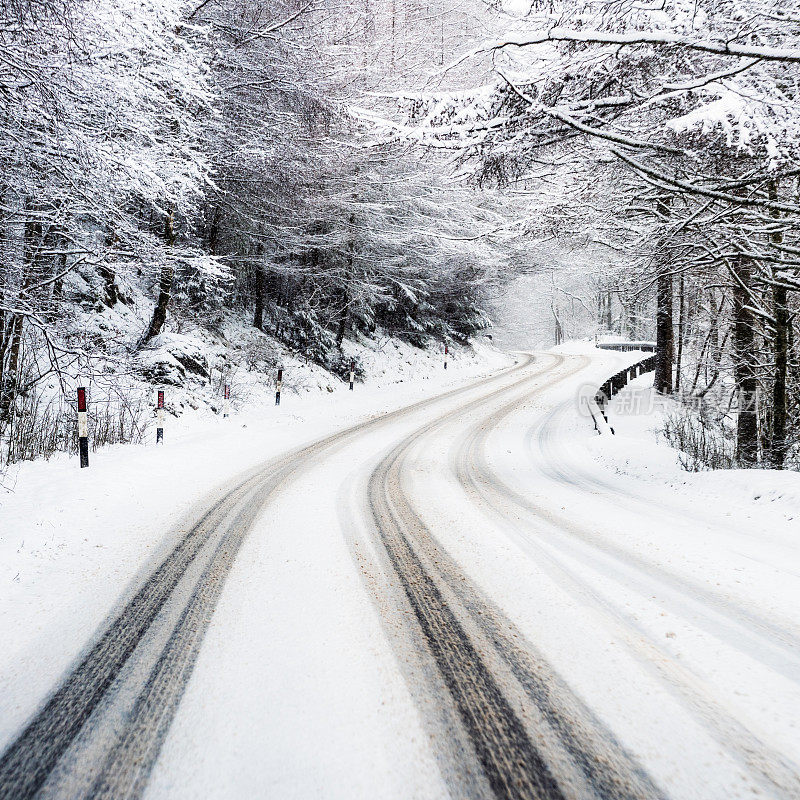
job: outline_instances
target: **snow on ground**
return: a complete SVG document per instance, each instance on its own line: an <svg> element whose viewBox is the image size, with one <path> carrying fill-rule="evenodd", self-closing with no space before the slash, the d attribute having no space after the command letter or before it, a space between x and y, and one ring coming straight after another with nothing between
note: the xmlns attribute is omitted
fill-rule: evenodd
<svg viewBox="0 0 800 800"><path fill-rule="evenodd" d="M661 398L652 390L653 374L649 373L631 382L625 390L612 399L609 408L609 420L617 435L613 437L594 437L585 446L606 471L629 477L639 485L641 491L653 491L706 504L710 507L725 507L730 516L747 519L755 515L768 514L768 525L789 523L800 514L800 472L765 469L741 469L688 472L681 467L678 452L667 444L660 434L664 416L674 405L672 401ZM800 543L800 527L791 539Z"/></svg>
<svg viewBox="0 0 800 800"><path fill-rule="evenodd" d="M698 693L693 703L708 702L706 710L730 742L738 725L772 750L767 768L775 771L776 753L796 763L800 760L796 722L800 699L797 682L800 658L795 648L800 630L795 612L800 580L800 531L796 519L800 489L800 473L769 470L723 470L690 474L681 468L677 453L656 434L670 402L653 399L651 374L634 381L610 403L609 418L617 436L597 436L573 414L556 413L530 442L544 470L556 463L559 474L549 497L551 508L571 502L570 523L581 525L601 542L601 555L573 548L571 567L655 642L660 642L674 676L682 672ZM581 488L582 503L574 503L575 485ZM752 746L739 742L740 751Z"/></svg>
<svg viewBox="0 0 800 800"><path fill-rule="evenodd" d="M164 445L124 445L105 448L91 454L90 469L79 470L76 458L59 455L50 460L15 465L6 477L7 488L0 496L0 634L5 645L0 651L0 750L57 681L113 608L120 607L137 575L155 565L174 541L175 527L203 497L242 472L281 453L345 427L491 373L512 362L509 357L481 342L472 350L452 348L447 372L443 369L441 352L421 351L393 340L371 348L361 347L358 352L370 378L349 393L347 385L318 369L288 361L281 407L274 407L274 389L250 392L243 410L234 385L233 414L226 420L205 410L167 418Z"/></svg>
<svg viewBox="0 0 800 800"><path fill-rule="evenodd" d="M595 435L589 420L574 412L577 404L556 409L545 425L547 435L538 433L538 452L541 466L552 469L553 463L604 501L596 507L577 508L573 517L595 524L601 512L611 533L625 537L629 519L640 519L644 513L653 532L653 539L644 538L636 546L645 554L655 549L669 553L668 558L702 582L724 587L728 597L779 616L781 624L797 631L796 604L792 592L800 572L800 529L796 521L800 488L800 472L767 470L722 470L692 473L680 467L679 454L657 434L671 402L654 395L651 373L631 382L609 405L608 418L617 435Z"/></svg>
<svg viewBox="0 0 800 800"><path fill-rule="evenodd" d="M672 798L708 798L750 797L754 792L774 796L796 796L800 745L796 722L800 707L797 599L800 588L800 533L791 507L800 490L800 475L759 471L689 474L680 469L676 453L651 433L658 414L621 414L627 398L620 393L609 413L619 436L598 436L578 405L578 392L585 382L597 384L637 356L594 351L592 363L574 377L525 402L489 435L485 449L491 473L530 504L525 511L504 498L505 525L496 513L477 515L464 509L463 494L452 472L440 468L459 452L454 430L419 454L419 477L410 485L424 519L436 520L435 531L460 565L508 615L553 668L613 732ZM586 346L570 344L559 351L590 353Z"/></svg>
<svg viewBox="0 0 800 800"><path fill-rule="evenodd" d="M800 475L760 470L691 474L681 470L676 453L654 435L660 408L636 399L652 376L640 378L613 400L609 417L618 434L598 436L579 401L580 393L645 354L609 352L583 341L555 348L565 361L533 382L506 414L507 395L432 427L412 448L402 479L415 508L467 576L507 615L548 666L673 799L730 798L794 796L800 752L796 600L800 584L800 549L794 509L800 494ZM364 483L383 453L443 411L434 408L383 426L332 451L288 482L257 519L230 572L191 677L148 787L147 797L438 798L447 794L420 706L385 629L392 619L371 605L352 548L366 522ZM198 500L239 472L301 443L497 369L509 360L485 347L473 359L460 352L445 375L439 355L393 354L384 375L350 394L342 384L286 394L281 408L263 404L225 420L184 417L168 428L165 447L119 447L94 454L91 469L80 472L69 459L22 466L16 493L3 498L0 614L8 647L0 656L0 748L50 689L130 584L170 543L167 534ZM499 509L487 510L458 478L457 465L472 465L485 456L481 487L506 486ZM472 426L488 431L482 450L469 451ZM408 383L421 362L427 379Z"/></svg>

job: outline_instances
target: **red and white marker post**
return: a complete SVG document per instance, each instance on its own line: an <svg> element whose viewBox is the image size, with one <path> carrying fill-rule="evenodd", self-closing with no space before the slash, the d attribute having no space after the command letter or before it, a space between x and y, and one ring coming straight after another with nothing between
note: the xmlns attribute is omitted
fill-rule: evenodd
<svg viewBox="0 0 800 800"><path fill-rule="evenodd" d="M78 439L79 443L79 450L80 468L87 468L89 465L88 430L87 391L85 387L77 387L77 394Z"/></svg>
<svg viewBox="0 0 800 800"><path fill-rule="evenodd" d="M444 368L446 371L448 364L448 359L449 349L448 344L444 344Z"/></svg>
<svg viewBox="0 0 800 800"><path fill-rule="evenodd" d="M353 392L354 385L355 361L350 361L349 384L349 390Z"/></svg>
<svg viewBox="0 0 800 800"><path fill-rule="evenodd" d="M157 390L157 406L156 410L157 418L156 439L156 443L163 443L165 407L164 406L164 390Z"/></svg>
<svg viewBox="0 0 800 800"><path fill-rule="evenodd" d="M226 384L224 386L223 411L223 418L227 418L229 416L230 400L230 385Z"/></svg>
<svg viewBox="0 0 800 800"><path fill-rule="evenodd" d="M275 402L276 406L280 405L281 392L282 386L283 368L279 367L277 371L276 391Z"/></svg>

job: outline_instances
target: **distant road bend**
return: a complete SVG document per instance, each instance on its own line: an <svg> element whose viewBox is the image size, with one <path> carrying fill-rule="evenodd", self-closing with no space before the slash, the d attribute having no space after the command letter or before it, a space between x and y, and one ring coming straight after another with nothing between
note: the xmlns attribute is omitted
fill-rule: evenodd
<svg viewBox="0 0 800 800"><path fill-rule="evenodd" d="M449 744L449 752L436 753L450 794L455 797L560 800L662 798L663 791L510 619L457 562L437 536L436 524L424 518L409 495L407 478L413 452L440 437L453 442L451 467L472 513L533 519L536 512L493 475L485 455L488 433L522 405L575 377L590 361L585 357L523 354L514 366L486 379L352 427L270 461L242 476L237 484L208 507L103 631L0 758L0 798L136 798L142 795L182 697L229 570L256 517L283 487L324 459L398 422L415 423L378 460L367 481L364 502L365 530L385 574L392 574L398 635L392 647L414 649L414 657L427 664L426 682L409 685L421 712ZM779 765L756 776L777 797L791 797L797 783L791 766ZM760 742L742 738L742 752L760 763ZM534 558L553 559L533 538L523 542ZM597 601L584 587L587 602Z"/></svg>

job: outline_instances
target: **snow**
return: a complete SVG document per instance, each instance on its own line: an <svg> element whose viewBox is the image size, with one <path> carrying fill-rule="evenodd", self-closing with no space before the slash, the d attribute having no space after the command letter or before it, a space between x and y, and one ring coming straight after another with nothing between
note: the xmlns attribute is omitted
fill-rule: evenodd
<svg viewBox="0 0 800 800"><path fill-rule="evenodd" d="M643 354L608 353L583 342L561 346L572 367L590 353L592 365L525 405L491 436L490 459L495 473L546 512L529 532L525 518L514 512L507 523L468 504L452 470L452 460L471 419L458 418L414 446L406 479L414 505L470 579L476 581L672 798L694 799L701 784L706 798L751 797L753 762L779 781L781 760L798 758L795 722L800 703L797 687L785 674L797 661L721 609L742 607L792 631L798 572L780 579L778 571L797 559L797 547L785 543L796 535L786 523L765 538L730 527L727 513L739 487L720 480L712 505L701 479L680 471L675 454L646 431L653 419L619 423L620 437L596 437L587 421L573 412L576 387L605 377ZM344 543L359 536L360 495L378 452L399 436L396 432L330 460L296 482L265 516L243 552L154 777L148 797L235 796L238 790L294 797L439 797L445 794L414 701L400 677L384 634L354 587L356 577ZM592 491L553 478L552 465L576 465L602 483ZM589 532L585 542L554 530L565 521ZM195 760L182 755L213 752L213 762L198 768ZM542 425L552 431L545 451L533 433ZM640 478L636 462L651 456L655 466ZM491 405L473 413L476 422L491 412ZM680 485L691 512L674 496ZM698 505L708 519L696 524Z"/></svg>
<svg viewBox="0 0 800 800"><path fill-rule="evenodd" d="M359 514L339 502L354 473L362 471L390 438L384 434L334 456L298 478L268 508L250 534L227 581L225 596L218 606L189 687L149 786L147 797L192 798L200 796L227 798L266 796L293 798L447 797L415 708L375 611L368 602L347 543L346 531Z"/></svg>
<svg viewBox="0 0 800 800"><path fill-rule="evenodd" d="M139 355L139 362L143 375L156 384L181 386L186 383L187 373L207 379L209 372L209 366L203 342L195 337L173 333L163 333L153 339Z"/></svg>
<svg viewBox="0 0 800 800"><path fill-rule="evenodd" d="M447 372L443 370L441 353L416 349L390 340L363 357L372 379L349 392L346 385L317 368L289 362L281 407L274 407L274 388L241 387L249 404L238 412L241 396L228 420L212 414L205 407L176 419L168 416L164 446L154 447L152 429L146 444L109 447L90 454L90 469L78 470L77 459L59 455L48 461L27 462L13 467L5 482L12 488L0 494L0 633L6 645L0 653L0 750L51 689L113 609L120 607L142 573L149 571L168 550L177 535L177 526L207 494L219 494L234 476L278 454L352 424L486 374L509 362L508 357L481 342L473 352L452 346Z"/></svg>
<svg viewBox="0 0 800 800"><path fill-rule="evenodd" d="M613 399L608 413L617 435L597 435L578 404L581 391L647 354L598 350L589 340L566 343L538 356L538 365L553 367L516 392L520 402L507 407L508 394L441 422L443 411L461 407L458 397L394 420L325 455L283 485L254 524L229 575L191 677L147 789L147 798L278 796L285 798L445 798L449 790L421 695L411 675L413 646L405 642L369 532L364 484L387 450L424 427L409 451L402 480L414 506L466 577L496 604L539 656L672 799L696 800L699 785L710 800L791 794L798 784L792 765L800 760L796 600L800 586L800 544L795 512L800 494L800 475L749 470L691 474L681 470L676 453L654 434L663 410L658 403L632 403L653 376L644 375ZM0 617L8 647L0 656L2 747L51 688L135 579L168 547L179 521L241 471L324 434L496 370L510 360L485 345L473 356L457 351L446 374L439 353L423 354L391 344L374 355L370 380L351 394L342 383L328 387L309 372L278 408L254 403L227 420L187 414L168 427L165 447L114 447L94 454L91 469L80 471L67 459L24 465L17 472L17 491L3 499ZM472 465L485 458L484 491L501 484L511 491L495 509L466 489L457 476L458 464ZM486 430L485 447L471 452L472 431Z"/></svg>
<svg viewBox="0 0 800 800"><path fill-rule="evenodd" d="M678 44L689 48L709 52L725 53L738 56L791 61L800 61L800 49L753 46L745 44L707 40L664 31L633 30L621 32L585 29L576 30L565 28L554 27L547 30L536 31L532 30L520 36L509 36L501 40L487 40L475 52L485 52L506 47L525 47L538 45L551 41L572 41L627 45L643 43L662 45Z"/></svg>
<svg viewBox="0 0 800 800"><path fill-rule="evenodd" d="M522 407L490 435L488 449L491 472L533 504L534 513L523 513L512 504L504 524L497 514L465 514L462 493L452 474L443 470L452 438L443 433L436 450L427 442L412 489L424 519L437 520L436 533L466 573L493 598L557 671L582 697L672 797L695 798L701 784L704 798L750 797L753 779L741 762L747 757L774 778L783 763L796 763L800 753L795 721L800 707L798 668L796 605L800 579L800 542L790 509L800 487L800 476L763 472L690 475L680 469L676 453L653 437L654 415L621 417L622 394L609 411L618 436L596 436L589 421L576 413L575 392L591 376L596 383L637 356L596 353L591 367ZM774 504L765 515L764 489L775 485ZM588 353L586 343L570 343L556 350Z"/></svg>
<svg viewBox="0 0 800 800"><path fill-rule="evenodd" d="M797 472L762 469L740 469L694 472L687 472L681 468L677 451L667 445L658 433L665 413L673 406L672 401L659 398L652 390L652 373L631 382L626 389L612 400L609 409L609 418L617 435L612 439L593 439L588 446L593 456L605 469L635 480L646 491L662 491L670 495L673 503L675 494L690 497L712 508L731 508L731 516L748 517L758 509L759 514L769 514L769 526L774 519L779 531L796 516L800 500L800 476ZM796 532L789 538L800 543L800 533Z"/></svg>

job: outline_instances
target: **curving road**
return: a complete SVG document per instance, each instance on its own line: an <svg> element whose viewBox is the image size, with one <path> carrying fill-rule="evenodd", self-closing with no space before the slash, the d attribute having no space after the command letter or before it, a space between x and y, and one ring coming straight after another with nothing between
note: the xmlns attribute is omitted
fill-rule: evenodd
<svg viewBox="0 0 800 800"><path fill-rule="evenodd" d="M615 798L800 796L800 774L791 750L713 685L723 661L778 681L761 700L767 718L785 687L800 684L800 635L780 614L711 586L641 544L608 532L603 518L636 527L655 513L647 498L575 461L568 446L574 388L598 368L585 357L524 354L515 366L485 380L353 427L253 469L187 527L178 544L101 633L0 759L0 798L63 797L216 796L226 784L228 796L394 796L496 798ZM248 634L235 642L225 638L231 614L225 601L241 579L257 580L258 551L280 535L267 523L294 492L318 508L312 533L300 513L286 535L287 571L294 557L305 559L305 573L323 567L338 580L329 593L344 608L351 597L365 631L343 660L349 672L375 673L376 697L396 698L393 713L409 720L392 728L400 764L372 771L397 771L393 790L372 782L366 758L361 781L328 769L315 785L286 759L295 727L313 739L315 725L292 705L236 699L232 663L248 662L246 677L274 699L327 680L335 669L322 654L348 645L348 634L315 624L311 610L303 632L272 618L250 621L254 603L240 604L236 619L247 622ZM680 657L646 617L651 609L720 645ZM329 761L347 759L362 733L331 728L323 712L306 770L325 764L328 738L343 741ZM308 677L293 675L283 662L252 656L252 639L267 639L316 655L299 659ZM338 679L354 729L390 724L359 710L357 691ZM304 589L299 571L291 604L312 604L318 591L320 616L328 609L323 578ZM692 509L667 503L657 514L692 534ZM343 716L329 690L307 706L329 706ZM238 721L224 729L207 721L226 712ZM411 730L424 732L425 743L403 750ZM408 751L430 758L431 776L409 756ZM254 745L231 746L243 726ZM233 779L238 769L253 777L246 790ZM209 685L220 699L203 711ZM278 578L273 579L273 607L278 614ZM254 750L266 751L254 767ZM228 663L210 653L226 651Z"/></svg>

